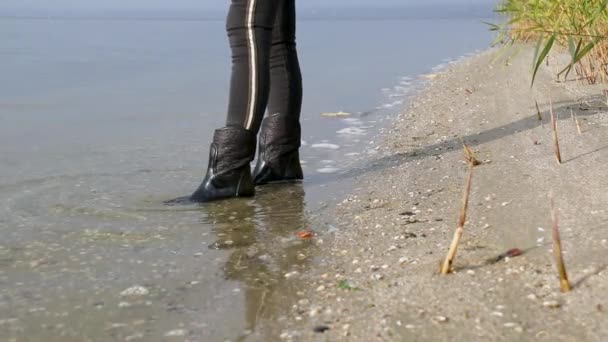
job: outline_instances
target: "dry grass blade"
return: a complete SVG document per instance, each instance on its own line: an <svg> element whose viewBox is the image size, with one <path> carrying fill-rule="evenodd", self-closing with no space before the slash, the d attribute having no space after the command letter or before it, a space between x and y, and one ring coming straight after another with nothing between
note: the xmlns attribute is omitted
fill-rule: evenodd
<svg viewBox="0 0 608 342"><path fill-rule="evenodd" d="M571 118L574 124L576 122L575 119L573 109L570 109L571 114Z"/></svg>
<svg viewBox="0 0 608 342"><path fill-rule="evenodd" d="M468 209L468 205L472 180L473 169L474 167L473 163L468 163L468 169L467 178L463 195L462 204L458 220L458 225L456 230L446 258L442 264L440 268L440 273L444 275L448 274L452 271L452 267L456 254L458 246L464 231L464 227L466 220L466 214Z"/></svg>
<svg viewBox="0 0 608 342"><path fill-rule="evenodd" d="M560 281L560 288L561 292L569 292L571 289L564 263L560 237L558 225L557 212L552 199L551 202L552 218L553 252L555 259Z"/></svg>
<svg viewBox="0 0 608 342"><path fill-rule="evenodd" d="M474 154L470 148L466 145L464 141L460 137L461 143L462 143L465 155L465 159L467 162L468 163L473 165L474 166L480 165L482 163L478 160L477 160Z"/></svg>
<svg viewBox="0 0 608 342"><path fill-rule="evenodd" d="M582 135L582 129L577 115L575 114L574 113L574 118L577 129L579 135Z"/></svg>
<svg viewBox="0 0 608 342"><path fill-rule="evenodd" d="M581 135L582 133L582 131L580 123L577 116L571 108L571 117L576 126L578 134Z"/></svg>
<svg viewBox="0 0 608 342"><path fill-rule="evenodd" d="M550 109L551 123L553 132L553 136L554 148L557 162L560 164L562 163L561 154L560 150L559 143L557 128L557 120L556 120L551 99L550 100Z"/></svg>
<svg viewBox="0 0 608 342"><path fill-rule="evenodd" d="M537 114L537 119L540 121L542 121L542 117L540 109L537 101L535 101L536 108Z"/></svg>

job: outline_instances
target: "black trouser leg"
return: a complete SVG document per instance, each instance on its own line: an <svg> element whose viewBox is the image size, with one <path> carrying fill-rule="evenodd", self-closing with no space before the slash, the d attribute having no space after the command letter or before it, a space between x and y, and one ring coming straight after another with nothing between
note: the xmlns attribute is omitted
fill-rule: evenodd
<svg viewBox="0 0 608 342"><path fill-rule="evenodd" d="M299 122L302 102L302 80L296 47L296 12L294 0L279 0L278 9L272 36L272 44L270 56L270 70L271 84L268 108L268 115L263 121L259 139L259 155L254 174L254 182L259 185L271 182L291 181L303 179L303 174L299 158L299 150L301 138L301 131Z"/></svg>
<svg viewBox="0 0 608 342"><path fill-rule="evenodd" d="M280 113L289 116L289 120L299 121L302 101L302 81L296 46L296 17L295 0L232 0L227 22L227 30L232 52L232 72L227 121L227 126L237 126L257 132L267 107L270 114Z"/></svg>
<svg viewBox="0 0 608 342"><path fill-rule="evenodd" d="M232 73L227 120L227 126L237 126L257 133L262 119L266 110L270 89L270 55L272 44L273 29L280 0L232 0L227 20L227 30L232 52Z"/></svg>
<svg viewBox="0 0 608 342"><path fill-rule="evenodd" d="M285 115L288 121L299 122L302 102L302 79L296 47L296 15L295 0L279 0L277 13L272 35L272 44L270 56L270 70L271 84L268 111L270 115L279 113Z"/></svg>

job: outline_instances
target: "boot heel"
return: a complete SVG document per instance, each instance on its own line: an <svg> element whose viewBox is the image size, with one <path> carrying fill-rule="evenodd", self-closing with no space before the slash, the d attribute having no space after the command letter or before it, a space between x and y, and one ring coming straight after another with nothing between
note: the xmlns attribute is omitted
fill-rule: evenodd
<svg viewBox="0 0 608 342"><path fill-rule="evenodd" d="M256 185L279 182L291 182L303 179L303 174L299 157L299 149L301 142L301 131L299 122L282 114L274 114L263 120L259 142L259 153L253 177Z"/></svg>

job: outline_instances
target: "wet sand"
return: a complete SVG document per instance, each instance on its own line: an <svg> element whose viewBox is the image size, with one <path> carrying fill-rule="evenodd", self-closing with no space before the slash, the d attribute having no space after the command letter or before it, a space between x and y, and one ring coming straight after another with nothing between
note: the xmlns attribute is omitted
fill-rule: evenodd
<svg viewBox="0 0 608 342"><path fill-rule="evenodd" d="M608 110L601 86L586 86L572 80L562 83L554 82L554 64L541 71L534 88L530 89L531 50L525 50L507 66L502 63L491 63L497 51L489 51L468 59L431 77L425 90L415 97L375 144L378 154L363 167L349 171L345 176L355 179L353 192L328 209L327 222L336 227L332 233L312 239L319 252L310 271L286 282L299 290L279 317L262 323L253 340L334 341L488 341L536 340L543 341L603 341L608 334L608 276L607 263L608 181L605 168L607 162ZM464 139L483 163L475 168L467 222L452 274L444 277L438 274L438 264L444 258L456 227L466 170L460 138ZM561 294L552 254L549 193L554 197L558 214L565 260L573 288L571 293ZM563 164L558 166L554 156L548 109L551 98L557 116ZM524 255L492 263L485 262L512 248L520 248ZM570 115L571 109L581 119L583 134L579 135ZM538 121L535 100L539 103L543 121Z"/></svg>

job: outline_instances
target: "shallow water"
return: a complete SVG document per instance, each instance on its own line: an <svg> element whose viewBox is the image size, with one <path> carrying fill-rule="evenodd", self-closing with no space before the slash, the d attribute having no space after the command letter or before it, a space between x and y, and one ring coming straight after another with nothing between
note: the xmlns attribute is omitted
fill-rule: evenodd
<svg viewBox="0 0 608 342"><path fill-rule="evenodd" d="M294 235L301 230L316 231L318 240L330 229L322 215L323 208L357 185L343 173L374 158L373 140L375 132L396 112L419 83L417 76L440 64L487 46L490 36L476 19L324 21L301 21L299 42L305 79L302 158L307 179L301 184L262 187L256 198L228 201L202 206L166 207L161 201L191 192L201 179L212 129L223 124L228 80L227 52L222 21L34 20L1 19L0 30L0 184L0 339L61 341L74 340L161 340L166 337L211 341L239 339L253 331L259 318L279 316L276 303L289 301L290 285L283 280L314 266L315 245ZM326 117L320 113L347 111L348 117ZM141 295L127 295L129 288Z"/></svg>

